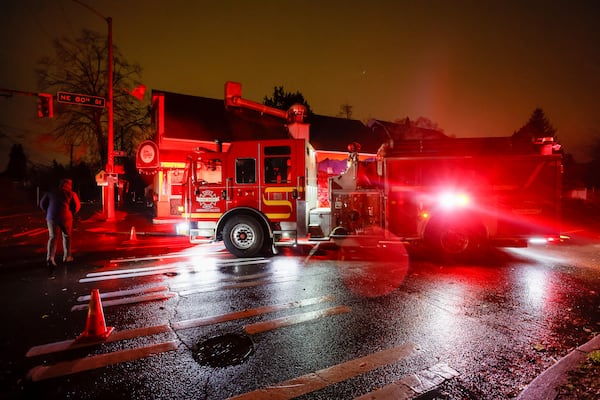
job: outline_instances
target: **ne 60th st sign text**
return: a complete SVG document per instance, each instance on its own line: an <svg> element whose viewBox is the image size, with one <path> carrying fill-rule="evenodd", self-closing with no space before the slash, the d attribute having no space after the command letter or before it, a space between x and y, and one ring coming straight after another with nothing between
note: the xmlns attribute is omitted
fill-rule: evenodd
<svg viewBox="0 0 600 400"><path fill-rule="evenodd" d="M82 94L78 94L65 92L57 92L57 101L63 103L76 104L80 105L98 107L102 108L105 107L105 98L101 97L94 96Z"/></svg>

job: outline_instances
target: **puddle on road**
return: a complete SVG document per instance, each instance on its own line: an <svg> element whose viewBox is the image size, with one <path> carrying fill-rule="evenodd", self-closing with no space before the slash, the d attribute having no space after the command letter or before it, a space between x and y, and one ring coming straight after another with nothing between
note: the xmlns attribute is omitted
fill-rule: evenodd
<svg viewBox="0 0 600 400"><path fill-rule="evenodd" d="M225 335L214 337L198 344L197 349L194 353L194 357L197 362L202 365L206 365L214 368L231 366L243 363L254 351L254 346L250 337L242 334L225 334Z"/></svg>

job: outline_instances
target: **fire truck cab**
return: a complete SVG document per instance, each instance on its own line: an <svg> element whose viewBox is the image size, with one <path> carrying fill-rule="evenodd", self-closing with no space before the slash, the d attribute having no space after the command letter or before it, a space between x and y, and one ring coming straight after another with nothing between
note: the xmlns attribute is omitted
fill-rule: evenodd
<svg viewBox="0 0 600 400"><path fill-rule="evenodd" d="M193 244L210 240L223 240L226 247L234 256L249 257L271 250L272 245L296 245L298 235L306 235L307 219L307 210L316 206L316 171L314 151L308 142L302 139L277 139L273 140L241 141L229 143L225 151L201 151L190 155L187 162L183 189L185 206L183 216L188 221L190 240Z"/></svg>

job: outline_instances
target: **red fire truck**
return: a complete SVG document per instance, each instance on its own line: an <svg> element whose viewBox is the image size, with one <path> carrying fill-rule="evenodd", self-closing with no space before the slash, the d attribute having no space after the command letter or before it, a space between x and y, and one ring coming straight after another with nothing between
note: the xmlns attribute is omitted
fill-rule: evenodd
<svg viewBox="0 0 600 400"><path fill-rule="evenodd" d="M346 171L325 181L317 179L316 153L311 145L302 107L293 107L289 113L241 98L240 84L227 82L225 92L225 107L247 108L286 120L290 139L234 141L214 151L206 149L189 154L182 183L184 213L191 242L222 240L229 251L239 257L248 257L267 252L278 246L297 244L299 239L342 241L355 237L354 243L425 243L440 253L454 255L469 253L491 244L498 246L526 246L529 240L558 240L559 232L562 162L551 137L525 142L510 137L450 138L390 142L382 145L376 158L359 161L360 144L350 144ZM319 208L318 192L328 192L328 208Z"/></svg>
<svg viewBox="0 0 600 400"><path fill-rule="evenodd" d="M328 179L329 208L317 208L317 184L314 151L306 139L291 139L233 142L227 151L202 152L191 155L188 161L184 186L185 215L189 222L190 241L223 240L228 251L239 257L249 257L269 251L274 246L295 245L300 237L315 240L354 238L356 243L424 243L444 254L456 255L469 253L487 245L524 247L531 240L557 240L560 236L559 228L562 166L560 154L553 154L551 140L522 144L509 137L410 141L383 145L374 161L358 160L359 144L349 144L348 168L343 174Z"/></svg>

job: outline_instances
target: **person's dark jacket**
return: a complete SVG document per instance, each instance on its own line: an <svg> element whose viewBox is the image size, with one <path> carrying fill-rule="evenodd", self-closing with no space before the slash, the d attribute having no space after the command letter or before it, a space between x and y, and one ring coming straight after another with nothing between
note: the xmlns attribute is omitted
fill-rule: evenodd
<svg viewBox="0 0 600 400"><path fill-rule="evenodd" d="M46 220L62 223L71 220L81 207L79 199L76 193L69 189L69 185L64 184L59 187L45 194L40 201L40 207L46 214Z"/></svg>

